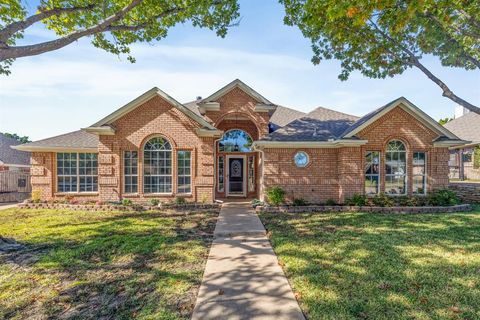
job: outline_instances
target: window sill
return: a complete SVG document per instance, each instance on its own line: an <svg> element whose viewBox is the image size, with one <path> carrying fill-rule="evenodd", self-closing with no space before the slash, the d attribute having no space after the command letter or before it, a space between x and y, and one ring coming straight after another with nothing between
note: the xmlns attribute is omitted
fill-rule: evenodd
<svg viewBox="0 0 480 320"><path fill-rule="evenodd" d="M66 195L75 196L97 196L100 194L97 192L58 192L53 194L55 195L53 196L68 196Z"/></svg>
<svg viewBox="0 0 480 320"><path fill-rule="evenodd" d="M143 197L147 198L156 197L169 197L173 196L173 193L145 193L144 192Z"/></svg>

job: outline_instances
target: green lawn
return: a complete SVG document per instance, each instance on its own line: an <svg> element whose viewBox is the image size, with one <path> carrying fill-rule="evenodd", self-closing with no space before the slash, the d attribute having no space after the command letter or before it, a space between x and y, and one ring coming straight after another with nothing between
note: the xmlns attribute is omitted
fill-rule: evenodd
<svg viewBox="0 0 480 320"><path fill-rule="evenodd" d="M480 319L480 207L473 213L406 215L384 215L357 213L337 214L261 214L261 218L268 229L272 244L287 275L303 310L309 319Z"/></svg>
<svg viewBox="0 0 480 320"><path fill-rule="evenodd" d="M0 212L0 235L14 239L25 245L24 249L14 253L0 254L0 319L44 319L48 318L77 319L187 319L192 312L212 238L212 234L218 213L201 213L180 217L169 217L161 213L109 213L77 212L61 210L31 210L9 209Z"/></svg>

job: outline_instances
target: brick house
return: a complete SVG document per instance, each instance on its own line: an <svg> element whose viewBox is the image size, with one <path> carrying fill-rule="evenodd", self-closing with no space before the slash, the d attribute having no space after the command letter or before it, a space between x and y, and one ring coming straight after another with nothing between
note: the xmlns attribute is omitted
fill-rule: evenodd
<svg viewBox="0 0 480 320"><path fill-rule="evenodd" d="M154 198L165 201L181 195L189 201L211 201L230 197L263 198L266 188L279 185L286 190L289 199L300 198L317 203L332 199L339 202L355 193L371 195L382 192L394 195L411 194L423 194L448 184L449 147L463 142L403 97L395 100L361 118L320 107L307 114L274 104L239 80L235 80L206 98L182 104L157 88L152 89L91 126L78 131L18 146L17 149L32 152L32 188L40 190L44 199L60 198L72 193L77 199L116 201L126 198L142 203Z"/></svg>

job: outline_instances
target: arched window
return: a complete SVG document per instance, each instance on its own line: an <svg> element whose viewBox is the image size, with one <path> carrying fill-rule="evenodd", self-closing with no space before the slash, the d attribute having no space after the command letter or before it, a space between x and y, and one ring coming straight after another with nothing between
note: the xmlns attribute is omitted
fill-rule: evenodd
<svg viewBox="0 0 480 320"><path fill-rule="evenodd" d="M144 182L144 193L172 193L172 149L170 143L165 139L161 137L156 137L149 140L144 147Z"/></svg>
<svg viewBox="0 0 480 320"><path fill-rule="evenodd" d="M242 130L236 129L227 131L219 142L219 151L228 152L248 152L252 151L251 146L253 141L249 134Z"/></svg>
<svg viewBox="0 0 480 320"><path fill-rule="evenodd" d="M391 140L387 145L386 151L385 170L385 192L388 194L406 194L406 178L407 174L406 165L406 149L405 145L402 141L396 140Z"/></svg>

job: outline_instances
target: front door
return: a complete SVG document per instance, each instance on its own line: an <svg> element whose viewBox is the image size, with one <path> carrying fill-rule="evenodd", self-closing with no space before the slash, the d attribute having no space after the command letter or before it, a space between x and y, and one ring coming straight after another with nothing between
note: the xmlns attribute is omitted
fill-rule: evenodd
<svg viewBox="0 0 480 320"><path fill-rule="evenodd" d="M228 157L227 187L227 195L233 195L244 196L245 194L245 157L235 157L231 156L233 157Z"/></svg>

